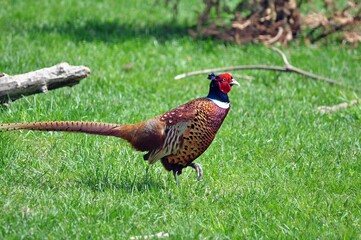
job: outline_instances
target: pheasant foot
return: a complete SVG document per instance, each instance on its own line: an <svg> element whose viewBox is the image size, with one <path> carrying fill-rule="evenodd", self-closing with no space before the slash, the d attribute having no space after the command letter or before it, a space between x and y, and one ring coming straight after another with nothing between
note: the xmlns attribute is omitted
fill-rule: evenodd
<svg viewBox="0 0 361 240"><path fill-rule="evenodd" d="M192 163L190 164L189 165L189 166L196 170L197 174L197 180L200 181L201 181L202 175L203 175L203 171L201 165L196 163Z"/></svg>

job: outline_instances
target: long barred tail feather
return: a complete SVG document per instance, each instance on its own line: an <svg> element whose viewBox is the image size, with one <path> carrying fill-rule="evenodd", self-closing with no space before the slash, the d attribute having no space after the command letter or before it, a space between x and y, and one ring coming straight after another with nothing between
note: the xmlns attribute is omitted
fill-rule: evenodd
<svg viewBox="0 0 361 240"><path fill-rule="evenodd" d="M79 132L91 134L111 136L119 137L123 137L120 130L124 125L118 124L103 123L93 122L67 121L53 121L49 122L45 122L23 123L18 123L0 124L0 131L25 130L51 131L75 132Z"/></svg>

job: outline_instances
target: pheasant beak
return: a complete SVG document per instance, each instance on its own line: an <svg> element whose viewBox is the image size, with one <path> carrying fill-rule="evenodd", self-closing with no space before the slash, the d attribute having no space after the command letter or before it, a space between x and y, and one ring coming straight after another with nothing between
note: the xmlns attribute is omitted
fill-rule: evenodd
<svg viewBox="0 0 361 240"><path fill-rule="evenodd" d="M232 82L228 83L232 86L235 85L241 86L240 85L236 80L232 78Z"/></svg>

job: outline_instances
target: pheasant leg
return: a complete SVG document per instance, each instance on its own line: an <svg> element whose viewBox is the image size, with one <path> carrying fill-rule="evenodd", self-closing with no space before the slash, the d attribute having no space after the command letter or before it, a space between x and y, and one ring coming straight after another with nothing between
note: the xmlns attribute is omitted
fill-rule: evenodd
<svg viewBox="0 0 361 240"><path fill-rule="evenodd" d="M197 180L200 181L201 181L202 175L203 175L203 171L201 165L196 163L191 163L189 166L196 170L197 174Z"/></svg>
<svg viewBox="0 0 361 240"><path fill-rule="evenodd" d="M175 170L173 170L173 174L176 184L179 185L179 172Z"/></svg>

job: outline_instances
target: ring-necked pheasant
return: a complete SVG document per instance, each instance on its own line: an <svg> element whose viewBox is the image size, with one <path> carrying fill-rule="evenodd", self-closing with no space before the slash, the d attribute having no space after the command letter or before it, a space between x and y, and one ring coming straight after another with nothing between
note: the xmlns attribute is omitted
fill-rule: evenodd
<svg viewBox="0 0 361 240"><path fill-rule="evenodd" d="M92 122L57 121L49 122L19 123L1 124L0 129L7 130L19 130L24 129L29 130L52 131L81 132L91 134L119 137L128 141L136 150L149 152L143 156L151 164L155 163L159 159L167 171L173 171L175 178L182 173L182 169L189 166L195 169L197 172L198 181L202 176L202 169L200 165L192 162L197 158L209 147L228 112L230 107L229 99L227 94L231 91L233 85L239 85L228 72L217 76L212 73L208 77L211 82L208 96L203 98L198 98L193 100L154 118L135 124L115 124Z"/></svg>

